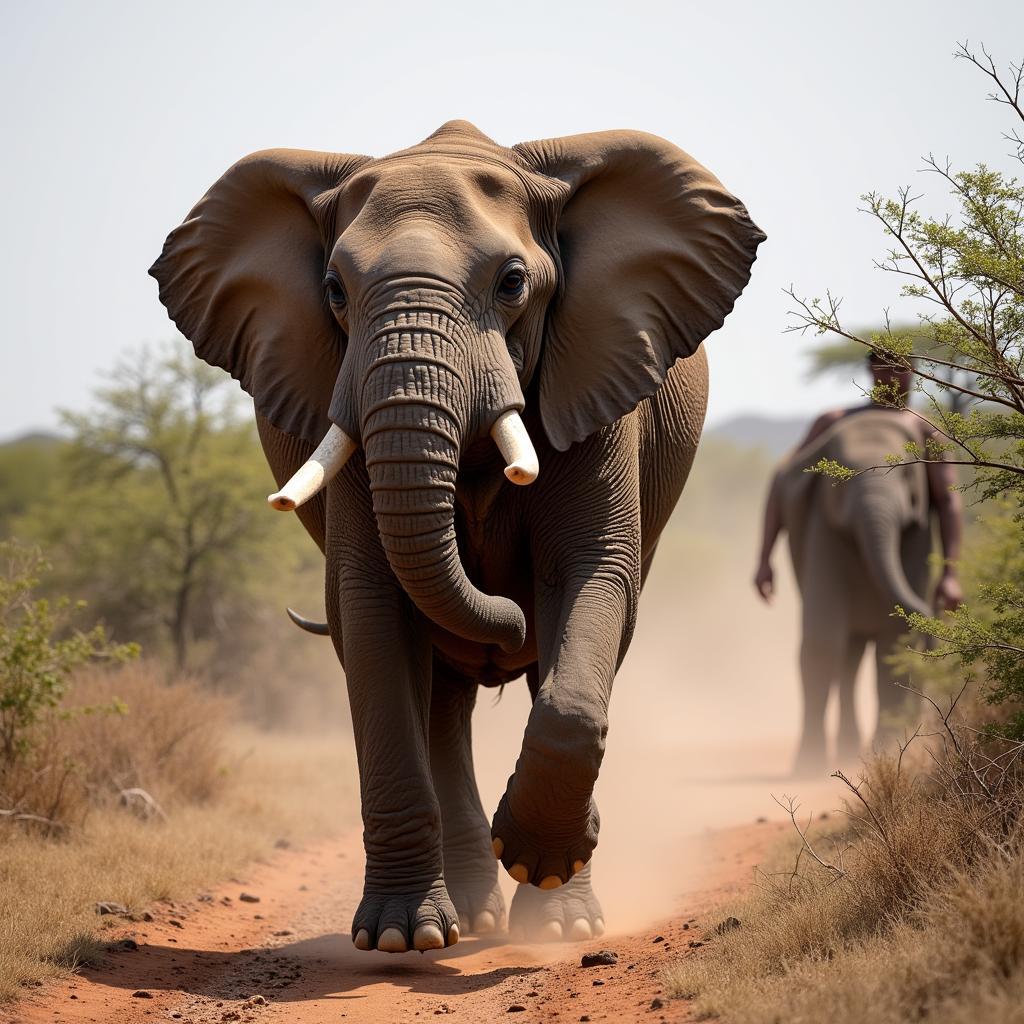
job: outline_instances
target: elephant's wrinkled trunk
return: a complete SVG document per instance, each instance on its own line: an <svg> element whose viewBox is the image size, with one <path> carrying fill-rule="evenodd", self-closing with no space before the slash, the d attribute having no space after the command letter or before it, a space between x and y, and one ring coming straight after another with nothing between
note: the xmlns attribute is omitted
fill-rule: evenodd
<svg viewBox="0 0 1024 1024"><path fill-rule="evenodd" d="M454 520L456 479L462 434L461 420L449 396L460 389L459 374L435 358L425 366L421 354L396 352L392 348L371 367L364 384L362 440L373 503L382 544L393 572L415 605L435 623L455 634L477 642L499 644L505 651L517 651L525 640L525 620L521 609L510 599L483 594L468 579L458 553Z"/></svg>
<svg viewBox="0 0 1024 1024"><path fill-rule="evenodd" d="M853 524L855 534L864 562L873 581L892 606L899 605L906 611L927 615L933 614L925 600L914 591L907 579L901 557L901 546L903 525L901 515L883 495L866 498L861 507L861 513Z"/></svg>

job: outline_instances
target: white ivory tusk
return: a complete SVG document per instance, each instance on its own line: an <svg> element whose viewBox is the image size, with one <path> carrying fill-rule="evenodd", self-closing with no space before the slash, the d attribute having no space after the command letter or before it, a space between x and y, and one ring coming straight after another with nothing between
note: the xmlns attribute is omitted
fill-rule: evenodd
<svg viewBox="0 0 1024 1024"><path fill-rule="evenodd" d="M495 422L490 431L491 435L507 464L504 473L511 482L518 485L528 485L535 481L539 472L538 458L525 426L519 414L514 410L502 414Z"/></svg>
<svg viewBox="0 0 1024 1024"><path fill-rule="evenodd" d="M332 425L322 441L309 459L278 492L268 496L268 503L277 510L292 511L312 498L342 469L358 446L336 425Z"/></svg>

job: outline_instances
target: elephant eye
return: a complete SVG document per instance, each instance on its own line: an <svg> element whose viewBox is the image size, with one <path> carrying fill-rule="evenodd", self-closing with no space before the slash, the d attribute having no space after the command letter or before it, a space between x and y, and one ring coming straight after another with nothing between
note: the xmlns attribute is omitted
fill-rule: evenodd
<svg viewBox="0 0 1024 1024"><path fill-rule="evenodd" d="M505 271L498 286L498 295L503 301L515 303L522 300L525 294L527 282L527 276L525 268L520 265L515 265Z"/></svg>
<svg viewBox="0 0 1024 1024"><path fill-rule="evenodd" d="M335 273L331 272L325 277L324 284L327 293L328 299L332 306L337 308L345 305L347 300L344 289L339 277Z"/></svg>

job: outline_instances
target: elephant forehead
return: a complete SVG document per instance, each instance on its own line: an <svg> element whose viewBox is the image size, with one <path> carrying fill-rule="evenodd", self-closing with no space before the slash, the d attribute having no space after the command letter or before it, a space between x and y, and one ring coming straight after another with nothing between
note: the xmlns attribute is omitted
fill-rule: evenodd
<svg viewBox="0 0 1024 1024"><path fill-rule="evenodd" d="M445 265L460 277L469 277L481 265L520 254L532 241L526 192L518 175L501 164L454 156L408 154L380 160L352 178L340 195L337 259L359 276L386 273L416 272Z"/></svg>

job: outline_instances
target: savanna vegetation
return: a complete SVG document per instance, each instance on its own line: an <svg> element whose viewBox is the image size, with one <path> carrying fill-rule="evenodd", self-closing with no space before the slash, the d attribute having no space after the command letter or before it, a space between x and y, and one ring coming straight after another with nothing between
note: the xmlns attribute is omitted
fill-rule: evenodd
<svg viewBox="0 0 1024 1024"><path fill-rule="evenodd" d="M288 597L315 610L322 586L319 554L293 522L268 510L262 498L272 486L251 422L231 383L194 359L183 344L144 352L112 369L86 412L64 414L64 437L34 435L0 447L0 922L0 1001L102 952L103 924L95 904L111 901L137 912L152 900L190 895L272 850L277 839L302 839L354 824L352 749L337 732L346 724L342 679L330 646L297 633L283 616L281 581L288 580Z"/></svg>
<svg viewBox="0 0 1024 1024"><path fill-rule="evenodd" d="M892 243L879 267L902 278L905 307L918 315L912 326L859 333L843 325L838 298L796 299L795 329L811 329L832 339L816 359L819 370L841 365L871 349L918 372L918 412L936 426L938 437L925 451L915 444L892 454L877 471L899 472L902 464L942 457L961 466L976 522L960 568L968 598L960 609L941 618L908 615L908 626L931 639L927 648L902 654L929 714L900 750L868 761L860 780L841 778L848 790L844 823L828 832L810 830L795 804L785 803L796 828L792 849L759 875L750 897L728 910L741 922L668 970L670 992L696 999L699 1014L741 1022L897 1022L919 1020L1024 1020L1024 728L1024 185L1011 168L1024 161L1024 72L1019 64L1003 72L986 52L960 47L955 56L988 76L992 100L1004 105L1012 124L1002 141L1012 148L1007 172L983 164L961 171L929 156L926 167L951 200L951 213L926 214L908 188L892 199L875 194L863 196L866 212L878 221ZM840 485L852 472L841 465L821 465ZM874 400L899 406L899 395L877 393Z"/></svg>

